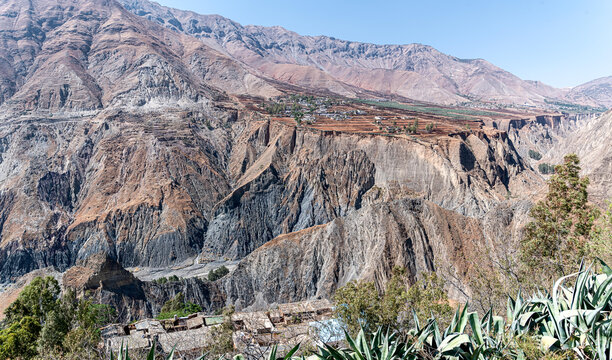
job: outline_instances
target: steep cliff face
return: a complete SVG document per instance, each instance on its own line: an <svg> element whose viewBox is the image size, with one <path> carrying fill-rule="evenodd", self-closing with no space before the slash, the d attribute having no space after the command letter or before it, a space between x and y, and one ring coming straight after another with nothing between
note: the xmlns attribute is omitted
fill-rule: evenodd
<svg viewBox="0 0 612 360"><path fill-rule="evenodd" d="M242 176L236 176L236 186L231 193L218 203L206 237L203 258L218 257L241 258L276 236L332 221L368 204L410 197L421 197L464 215L481 216L497 203L504 200L510 192L517 192L540 183L540 179L526 168L505 134L497 132L470 132L428 141L415 140L405 136L389 137L322 132L275 123L261 122L252 124L256 129L244 132L255 142L244 144L232 153L231 163L241 164ZM264 147L261 140L268 140Z"/></svg>
<svg viewBox="0 0 612 360"><path fill-rule="evenodd" d="M202 121L180 114L170 115L166 113L162 118L149 113L145 118L133 115L127 119L121 115L104 119L52 122L41 121L18 125L14 124L5 125L0 129L5 145L0 165L2 190L2 237L0 254L2 278L24 273L38 267L55 266L64 269L79 259L101 251L111 254L124 265L169 265L199 253L212 208L230 189L229 180L224 174L227 141L225 129L210 130Z"/></svg>
<svg viewBox="0 0 612 360"><path fill-rule="evenodd" d="M373 280L380 287L384 286L393 266L404 266L413 280L418 273L433 270L442 263L455 265L458 276L466 274L468 265L463 259L485 242L478 221L441 208L430 202L421 200L405 199L367 206L343 218L338 218L329 223L277 237L247 256L224 282L224 289L230 302L234 302L238 306L293 301L299 299L330 297L337 288L354 279Z"/></svg>
<svg viewBox="0 0 612 360"><path fill-rule="evenodd" d="M530 161L528 154L529 150L533 150L543 154L545 154L564 139L572 136L575 131L599 115L596 113L593 114L585 113L583 114L572 114L542 115L521 119L512 119L492 122L494 127L508 133L508 135L517 150L522 157Z"/></svg>
<svg viewBox="0 0 612 360"><path fill-rule="evenodd" d="M41 267L56 266L63 270L81 259L102 251L110 254L124 266L168 266L200 255L206 258L242 258L276 236L332 221L368 204L418 196L465 215L480 216L506 196L538 183L539 179L527 169L506 136L496 131L467 133L423 141L404 136L390 137L322 132L266 120L227 117L224 121L181 112L159 114L120 114L76 121L36 121L18 125L13 122L0 128L3 141L2 164L2 241L0 251L3 277L7 278ZM210 130L211 119L214 124L231 124Z"/></svg>
<svg viewBox="0 0 612 360"><path fill-rule="evenodd" d="M542 160L552 163L561 163L565 155L569 153L574 153L578 155L581 161L580 165L583 170L582 173L590 178L589 192L592 200L596 201L600 205L605 206L606 202L612 200L612 110L598 116L589 118L578 127L571 135L566 137L553 146Z"/></svg>
<svg viewBox="0 0 612 360"><path fill-rule="evenodd" d="M508 133L509 136L522 158L535 169L539 163L560 164L565 154L576 153L581 160L582 173L592 178L589 190L592 200L601 205L611 198L609 176L611 169L612 150L609 145L612 138L610 131L610 111L603 113L568 114L556 115L542 115L531 118L507 120L494 122L493 126ZM538 151L542 156L541 160L530 159L529 150Z"/></svg>

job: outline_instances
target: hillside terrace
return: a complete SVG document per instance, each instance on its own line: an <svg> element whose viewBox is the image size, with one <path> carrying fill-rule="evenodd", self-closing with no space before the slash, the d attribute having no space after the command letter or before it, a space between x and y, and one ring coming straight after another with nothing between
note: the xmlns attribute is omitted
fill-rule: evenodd
<svg viewBox="0 0 612 360"><path fill-rule="evenodd" d="M393 136L415 136L421 138L428 138L482 130L486 128L493 130L493 124L500 121L514 119L527 119L542 115L560 115L556 113L541 109L491 109L443 106L418 103L402 103L380 100L361 100L326 97L318 97L311 95L287 95L266 101L260 98L240 97L239 101L247 110L255 112L281 123L322 131Z"/></svg>

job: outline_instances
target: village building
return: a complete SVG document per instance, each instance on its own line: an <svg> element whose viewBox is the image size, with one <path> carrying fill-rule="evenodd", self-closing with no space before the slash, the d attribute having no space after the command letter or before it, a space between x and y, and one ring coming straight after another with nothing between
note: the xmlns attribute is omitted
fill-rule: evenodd
<svg viewBox="0 0 612 360"><path fill-rule="evenodd" d="M210 315L203 313L195 313L188 316L161 320L147 319L130 324L112 324L101 329L102 345L107 349L117 353L122 346L135 350L150 348L155 341L166 352L173 350L183 353L196 353L203 350L212 340L211 329L227 320L231 320L233 331L232 338L235 350L240 351L247 349L257 348L263 351L273 345L279 345L279 349L294 346L299 343L303 344L322 345L322 342L331 343L342 338L343 333L339 324L333 317L333 306L328 300L315 300L277 305L267 311L239 312L233 313L229 319L222 315Z"/></svg>

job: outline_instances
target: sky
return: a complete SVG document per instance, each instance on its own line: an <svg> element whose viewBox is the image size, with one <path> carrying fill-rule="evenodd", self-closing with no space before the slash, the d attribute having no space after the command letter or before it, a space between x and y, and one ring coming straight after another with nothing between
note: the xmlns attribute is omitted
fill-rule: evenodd
<svg viewBox="0 0 612 360"><path fill-rule="evenodd" d="M401 44L418 43L430 45L443 52L461 58L482 58L526 80L538 80L557 87L570 87L604 76L612 76L612 0L392 0L388 1L338 0L281 1L273 0L155 0L163 5L204 14L218 14L245 25L280 26L303 35L326 35L340 39L381 44Z"/></svg>

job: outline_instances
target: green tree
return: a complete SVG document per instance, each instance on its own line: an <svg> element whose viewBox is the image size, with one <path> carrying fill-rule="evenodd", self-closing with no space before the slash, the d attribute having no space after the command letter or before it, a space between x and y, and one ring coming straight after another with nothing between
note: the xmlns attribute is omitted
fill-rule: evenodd
<svg viewBox="0 0 612 360"><path fill-rule="evenodd" d="M304 113L301 111L296 111L294 110L292 114L293 114L294 120L296 121L297 125L300 125L304 116Z"/></svg>
<svg viewBox="0 0 612 360"><path fill-rule="evenodd" d="M587 253L593 257L598 257L608 264L612 264L612 201L610 201L607 208L603 213L599 220L595 225L591 236L591 240Z"/></svg>
<svg viewBox="0 0 612 360"><path fill-rule="evenodd" d="M450 306L447 293L444 287L444 281L433 271L428 273L423 273L421 278L407 290L405 309L414 310L421 322L428 319L433 315L442 326L447 326L453 315L454 309ZM412 318L410 315L407 319L410 326L413 326Z"/></svg>
<svg viewBox="0 0 612 360"><path fill-rule="evenodd" d="M408 286L407 278L405 269L401 267L395 267L392 272L392 277L387 283L384 295L381 297L380 314L380 325L387 325L396 330L400 330L400 315L405 311L408 298L407 292Z"/></svg>
<svg viewBox="0 0 612 360"><path fill-rule="evenodd" d="M31 359L37 355L37 339L41 329L40 323L37 318L30 316L25 316L18 321L13 323L6 329L0 331L0 359Z"/></svg>
<svg viewBox="0 0 612 360"><path fill-rule="evenodd" d="M207 276L207 279L212 282L213 282L220 279L229 273L229 269L226 268L228 267L222 266L214 270L210 270Z"/></svg>
<svg viewBox="0 0 612 360"><path fill-rule="evenodd" d="M528 152L529 157L535 160L540 160L542 157L542 155L538 152L534 150L530 149Z"/></svg>
<svg viewBox="0 0 612 360"><path fill-rule="evenodd" d="M381 321L381 300L378 292L373 282L363 282L352 281L337 290L334 296L335 308L336 315L347 327L348 332L352 334L357 334L362 327L366 332L370 332L374 331Z"/></svg>
<svg viewBox="0 0 612 360"><path fill-rule="evenodd" d="M114 309L107 305L95 304L85 299L77 299L74 291L67 289L60 298L60 290L58 282L52 277L36 277L22 291L18 297L5 311L7 318L5 322L9 326L0 332L0 359L32 358L36 353L43 354L45 358L55 357L68 359L77 358L92 358L100 338L99 328L115 320L116 315ZM80 349L77 355L73 354L75 349ZM91 354L86 356L78 356L79 354ZM30 320L35 321L34 326Z"/></svg>
<svg viewBox="0 0 612 360"><path fill-rule="evenodd" d="M573 269L586 254L594 222L598 215L598 210L589 204L587 190L589 179L579 175L580 169L578 157L574 154L565 155L564 163L555 167L555 173L548 182L548 192L545 198L537 203L530 211L530 216L534 219L525 227L525 235L521 242L521 257L524 263L531 269L545 269L548 278L564 275L568 270Z"/></svg>
<svg viewBox="0 0 612 360"><path fill-rule="evenodd" d="M553 174L555 171L554 166L547 163L540 163L538 166L538 168L539 172L546 175L549 174Z"/></svg>
<svg viewBox="0 0 612 360"><path fill-rule="evenodd" d="M68 314L54 310L47 315L46 320L40 332L37 342L40 353L51 351L61 350L62 344L65 336L71 329L71 323Z"/></svg>
<svg viewBox="0 0 612 360"><path fill-rule="evenodd" d="M412 311L415 311L421 321L428 319L432 314L445 324L453 315L453 309L449 304L448 298L444 288L444 282L434 273L424 273L421 279L409 287L410 280L405 269L396 266L392 272L392 277L387 283L382 297L372 282L351 282L337 290L334 298L336 315L344 323L351 334L357 334L362 327L366 332L370 332L380 326L404 334L410 326L414 325Z"/></svg>
<svg viewBox="0 0 612 360"><path fill-rule="evenodd" d="M201 306L190 302L185 302L184 294L180 291L176 296L169 300L162 306L160 314L156 317L159 319L164 319L171 318L175 316L181 317L186 316L190 314L202 311Z"/></svg>
<svg viewBox="0 0 612 360"><path fill-rule="evenodd" d="M58 282L52 277L49 276L44 278L40 277L34 278L29 285L25 287L14 302L5 310L6 322L9 323L19 322L23 317L30 316L38 320L39 324L43 324L47 315L58 309L58 298L60 294L60 288Z"/></svg>

